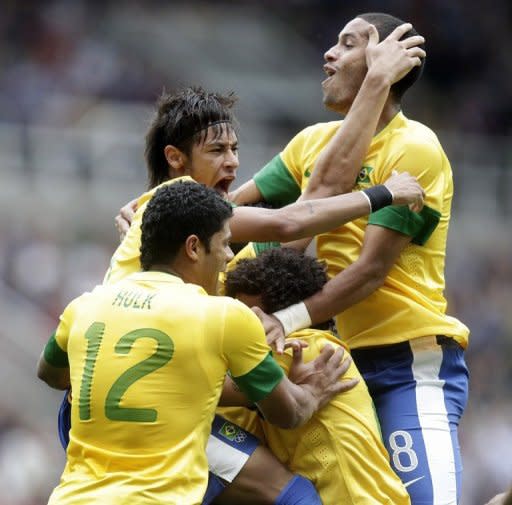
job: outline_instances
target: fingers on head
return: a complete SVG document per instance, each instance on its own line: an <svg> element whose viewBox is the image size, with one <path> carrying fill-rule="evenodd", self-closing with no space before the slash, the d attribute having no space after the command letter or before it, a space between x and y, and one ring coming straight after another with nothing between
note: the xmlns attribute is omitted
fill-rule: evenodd
<svg viewBox="0 0 512 505"><path fill-rule="evenodd" d="M412 24L410 23L404 23L393 30L393 32L388 37L393 39L398 40L402 37L413 28Z"/></svg>

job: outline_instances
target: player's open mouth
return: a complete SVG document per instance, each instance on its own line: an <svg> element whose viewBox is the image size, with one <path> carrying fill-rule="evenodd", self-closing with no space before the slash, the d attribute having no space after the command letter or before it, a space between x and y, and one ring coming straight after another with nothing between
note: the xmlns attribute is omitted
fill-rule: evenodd
<svg viewBox="0 0 512 505"><path fill-rule="evenodd" d="M230 186L234 180L234 178L225 178L219 181L218 181L214 188L217 192L223 195L223 196L228 194Z"/></svg>
<svg viewBox="0 0 512 505"><path fill-rule="evenodd" d="M336 72L337 71L333 68L327 65L324 65L323 69L325 73L328 76L322 82L322 84L326 84L334 75Z"/></svg>

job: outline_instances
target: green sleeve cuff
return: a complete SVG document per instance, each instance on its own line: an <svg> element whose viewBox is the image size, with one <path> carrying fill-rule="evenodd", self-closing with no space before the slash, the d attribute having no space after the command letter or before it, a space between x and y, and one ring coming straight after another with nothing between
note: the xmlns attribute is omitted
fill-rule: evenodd
<svg viewBox="0 0 512 505"><path fill-rule="evenodd" d="M295 202L301 194L301 189L291 174L279 155L277 155L266 165L254 175L253 179L256 185L266 202L270 203L278 208Z"/></svg>
<svg viewBox="0 0 512 505"><path fill-rule="evenodd" d="M256 256L262 255L261 254L265 251L271 249L280 247L282 245L278 242L254 242L256 243L252 243Z"/></svg>
<svg viewBox="0 0 512 505"><path fill-rule="evenodd" d="M259 363L256 367L246 374L238 377L232 377L235 382L240 389L251 401L255 403L263 399L270 394L281 381L284 375L283 370L272 357L270 352L263 361Z"/></svg>
<svg viewBox="0 0 512 505"><path fill-rule="evenodd" d="M65 368L69 367L68 354L60 348L55 338L55 332L51 336L44 349L44 358L47 363L57 368Z"/></svg>
<svg viewBox="0 0 512 505"><path fill-rule="evenodd" d="M391 229L402 233L413 238L412 243L419 245L423 245L429 239L439 222L441 215L439 212L425 205L420 213L412 212L407 206L388 206L370 215L368 224L376 225Z"/></svg>

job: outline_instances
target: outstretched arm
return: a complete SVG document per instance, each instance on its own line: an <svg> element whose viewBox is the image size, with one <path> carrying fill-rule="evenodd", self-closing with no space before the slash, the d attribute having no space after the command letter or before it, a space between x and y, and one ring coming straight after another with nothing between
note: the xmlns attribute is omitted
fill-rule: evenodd
<svg viewBox="0 0 512 505"><path fill-rule="evenodd" d="M384 227L369 225L367 228L361 253L357 260L325 284L323 289L304 301L313 323L325 321L366 298L381 286L402 251L411 241L411 237Z"/></svg>
<svg viewBox="0 0 512 505"><path fill-rule="evenodd" d="M260 241L258 242L273 241L286 242L312 236L332 230L350 221L363 216L384 206L392 204L410 204L421 205L424 194L422 189L415 178L405 172L391 176L383 185L352 193L314 200L300 201L277 210L248 207L238 207L234 209L234 214L230 224L233 242L237 242ZM373 196L378 193L380 195L377 202Z"/></svg>
<svg viewBox="0 0 512 505"><path fill-rule="evenodd" d="M321 290L300 303L271 315L253 309L262 322L267 336L267 342L275 348L278 353L282 353L284 348L285 336L295 330L325 321L335 316L349 307L359 302L367 297L381 286L390 270L397 260L401 252L411 241L411 237L384 227L369 225L367 228L360 256L356 261L325 284Z"/></svg>

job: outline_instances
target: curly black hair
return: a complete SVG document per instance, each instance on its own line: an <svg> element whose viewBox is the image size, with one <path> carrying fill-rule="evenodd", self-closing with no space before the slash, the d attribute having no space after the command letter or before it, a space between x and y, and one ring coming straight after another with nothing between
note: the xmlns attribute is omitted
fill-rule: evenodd
<svg viewBox="0 0 512 505"><path fill-rule="evenodd" d="M146 135L145 155L150 189L169 179L169 168L164 152L165 145L172 145L190 156L192 146L205 140L208 128L212 127L218 138L226 131L237 133L238 123L231 110L238 99L234 92L223 94L207 91L198 86L188 87L173 94L162 93L156 104L157 112Z"/></svg>
<svg viewBox="0 0 512 505"><path fill-rule="evenodd" d="M143 270L148 270L155 264L167 264L172 261L187 238L192 234L197 235L209 253L211 237L222 229L226 220L230 218L233 212L231 205L212 189L200 184L188 181L180 181L163 186L157 190L144 211L141 228L142 232L140 249L141 255L141 265Z"/></svg>
<svg viewBox="0 0 512 505"><path fill-rule="evenodd" d="M299 302L320 290L328 280L324 263L312 257L291 248L280 247L267 250L254 259L241 259L233 270L227 273L225 283L225 291L228 296L235 297L239 294L256 295L261 295L262 301L262 309L268 313L277 311ZM319 328L330 328L331 321L315 326Z"/></svg>

